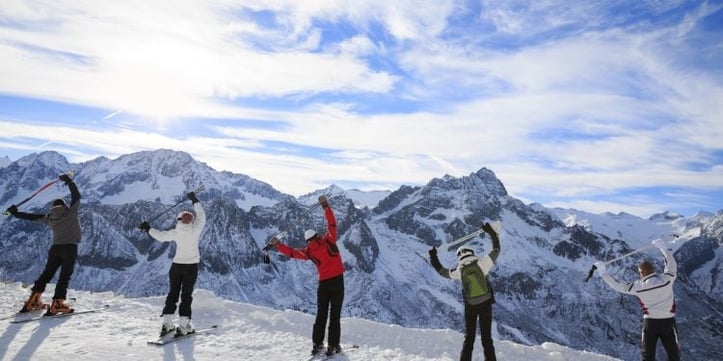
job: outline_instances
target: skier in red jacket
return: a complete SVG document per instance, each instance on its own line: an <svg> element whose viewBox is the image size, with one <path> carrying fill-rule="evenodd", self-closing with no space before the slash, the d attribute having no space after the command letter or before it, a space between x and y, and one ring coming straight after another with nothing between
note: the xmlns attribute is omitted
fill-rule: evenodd
<svg viewBox="0 0 723 361"><path fill-rule="evenodd" d="M317 292L317 313L312 335L313 347L311 353L316 354L322 350L327 320L329 318L329 331L328 346L326 354L330 355L341 352L340 337L341 330L340 321L342 307L344 296L344 282L343 278L344 268L340 252L337 246L337 227L334 214L325 196L320 196L318 200L324 211L327 224L327 232L321 237L315 230L307 230L304 235L308 246L298 249L294 249L274 238L269 243L287 257L303 260L311 260L317 267L319 282Z"/></svg>

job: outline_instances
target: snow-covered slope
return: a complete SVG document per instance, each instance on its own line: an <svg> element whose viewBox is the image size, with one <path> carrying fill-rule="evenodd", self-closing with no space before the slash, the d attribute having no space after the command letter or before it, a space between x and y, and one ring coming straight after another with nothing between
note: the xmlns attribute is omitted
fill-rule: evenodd
<svg viewBox="0 0 723 361"><path fill-rule="evenodd" d="M163 306L164 297L132 298L117 296L110 292L97 293L69 290L69 297L75 297L73 304L78 311L108 304L110 308L105 311L56 319L48 319L21 324L11 324L8 320L0 321L0 360L72 360L95 361L136 360L225 360L268 361L307 360L310 347L310 332L314 316L291 310L281 311L259 306L225 300L207 290L199 289L193 294L194 326L200 328L212 325L220 326L216 331L181 340L164 346L147 345L147 341L155 338L159 329L160 319L158 315ZM457 360L463 337L459 332L447 329L414 329L384 324L357 318L342 318L342 342L347 348L346 354L333 358L339 361L406 360L413 361L446 361ZM497 358L501 360L532 361L608 361L617 359L593 353L573 350L551 342L535 346L526 346L496 339ZM11 315L29 292L18 283L0 283L0 315ZM479 341L475 347L474 359L482 359ZM50 284L47 291L51 293L54 285ZM360 345L357 349L350 348L351 344Z"/></svg>

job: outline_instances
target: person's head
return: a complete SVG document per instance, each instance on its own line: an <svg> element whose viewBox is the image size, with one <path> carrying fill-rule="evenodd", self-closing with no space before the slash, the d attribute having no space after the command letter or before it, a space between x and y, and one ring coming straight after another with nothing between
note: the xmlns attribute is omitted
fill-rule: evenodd
<svg viewBox="0 0 723 361"><path fill-rule="evenodd" d="M51 210L56 207L60 207L67 208L67 204L65 203L64 199L60 198L54 200L51 205Z"/></svg>
<svg viewBox="0 0 723 361"><path fill-rule="evenodd" d="M194 217L192 213L188 211L181 211L177 216L177 221L184 224L189 224L193 222Z"/></svg>
<svg viewBox="0 0 723 361"><path fill-rule="evenodd" d="M316 231L312 230L306 230L304 236L306 241L309 242L317 237L318 237L318 235Z"/></svg>
<svg viewBox="0 0 723 361"><path fill-rule="evenodd" d="M654 267L652 263L648 261L642 261L638 266L638 271L641 278L643 278L651 274L655 273L655 271Z"/></svg>
<svg viewBox="0 0 723 361"><path fill-rule="evenodd" d="M68 208L67 205L63 199L55 199L52 203L50 207L50 210L49 214L52 220L53 219L57 219L64 216Z"/></svg>
<svg viewBox="0 0 723 361"><path fill-rule="evenodd" d="M465 258L474 256L474 250L470 247L465 245L457 249L457 256L459 261L460 261Z"/></svg>

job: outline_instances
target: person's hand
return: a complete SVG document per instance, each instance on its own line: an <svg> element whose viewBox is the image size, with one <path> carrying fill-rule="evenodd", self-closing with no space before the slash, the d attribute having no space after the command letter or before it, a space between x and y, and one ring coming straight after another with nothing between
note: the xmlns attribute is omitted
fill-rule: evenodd
<svg viewBox="0 0 723 361"><path fill-rule="evenodd" d="M437 256L437 251L436 247L434 247L430 249L428 253L429 253L430 258L436 258Z"/></svg>
<svg viewBox="0 0 723 361"><path fill-rule="evenodd" d="M187 196L191 201L194 204L199 202L195 194L196 193L192 191L187 194Z"/></svg>
<svg viewBox="0 0 723 361"><path fill-rule="evenodd" d="M61 174L59 177L59 179L65 183L67 185L68 185L73 182L72 181L72 180L68 174Z"/></svg>
<svg viewBox="0 0 723 361"><path fill-rule="evenodd" d="M145 221L141 223L138 228L142 231L148 233L151 227L147 221Z"/></svg>
<svg viewBox="0 0 723 361"><path fill-rule="evenodd" d="M276 247L280 242L280 241L277 237L273 237L268 241L268 245L270 245L272 247Z"/></svg>
<svg viewBox="0 0 723 361"><path fill-rule="evenodd" d="M326 196L322 195L318 197L318 203L323 207L321 208L325 208L329 207L328 200Z"/></svg>
<svg viewBox="0 0 723 361"><path fill-rule="evenodd" d="M660 238L659 238L652 241L652 245L656 247L661 250L666 250L668 247L666 241Z"/></svg>
<svg viewBox="0 0 723 361"><path fill-rule="evenodd" d="M7 210L7 212L14 216L18 211L18 210L17 206L13 204Z"/></svg>
<svg viewBox="0 0 723 361"><path fill-rule="evenodd" d="M491 223L485 223L482 227L482 228L485 232L486 233L491 235L496 234L496 231L494 229L490 224Z"/></svg>
<svg viewBox="0 0 723 361"><path fill-rule="evenodd" d="M600 276L603 276L605 273L606 275L606 264L603 262L599 261L594 263L595 268L598 270Z"/></svg>

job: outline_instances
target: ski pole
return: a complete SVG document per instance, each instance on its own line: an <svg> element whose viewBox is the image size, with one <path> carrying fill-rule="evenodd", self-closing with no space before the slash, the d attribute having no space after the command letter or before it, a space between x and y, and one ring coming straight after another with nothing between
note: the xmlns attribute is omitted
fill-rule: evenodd
<svg viewBox="0 0 723 361"><path fill-rule="evenodd" d="M271 263L270 258L268 251L272 246L271 242L275 239L280 241L284 237L288 234L288 230L284 230L277 233L271 237L269 239L266 244L262 249L263 253L263 262L267 264ZM318 202L309 207L303 214L302 217L307 217L313 211L318 208L321 204ZM326 198L330 198L333 193L329 192L322 195Z"/></svg>
<svg viewBox="0 0 723 361"><path fill-rule="evenodd" d="M147 221L149 223L150 223L177 206L184 202L188 199L186 196L182 196L184 197L179 201L158 214ZM202 183L197 189L193 190L194 194L202 191L206 188L205 187Z"/></svg>
<svg viewBox="0 0 723 361"><path fill-rule="evenodd" d="M55 184L61 181L59 178L57 178L39 188L38 190L17 204L16 203L16 207L20 207L21 206L43 191ZM10 214L9 209L11 208L7 208L2 214L6 216ZM73 173L69 171L70 172L63 173L65 174L72 178L73 177Z"/></svg>
<svg viewBox="0 0 723 361"><path fill-rule="evenodd" d="M602 263L606 264L606 265L622 259L630 256L653 247L653 246L654 245L650 244L641 247L630 252L620 256L604 262ZM587 276L584 282L587 282L592 276L594 272L597 268L594 264L589 271Z"/></svg>
<svg viewBox="0 0 723 361"><path fill-rule="evenodd" d="M460 244L479 235L484 233L484 229L481 228L446 244L447 250L448 251L459 244ZM499 234L500 227L502 222L496 221L491 223L491 225L495 231Z"/></svg>

